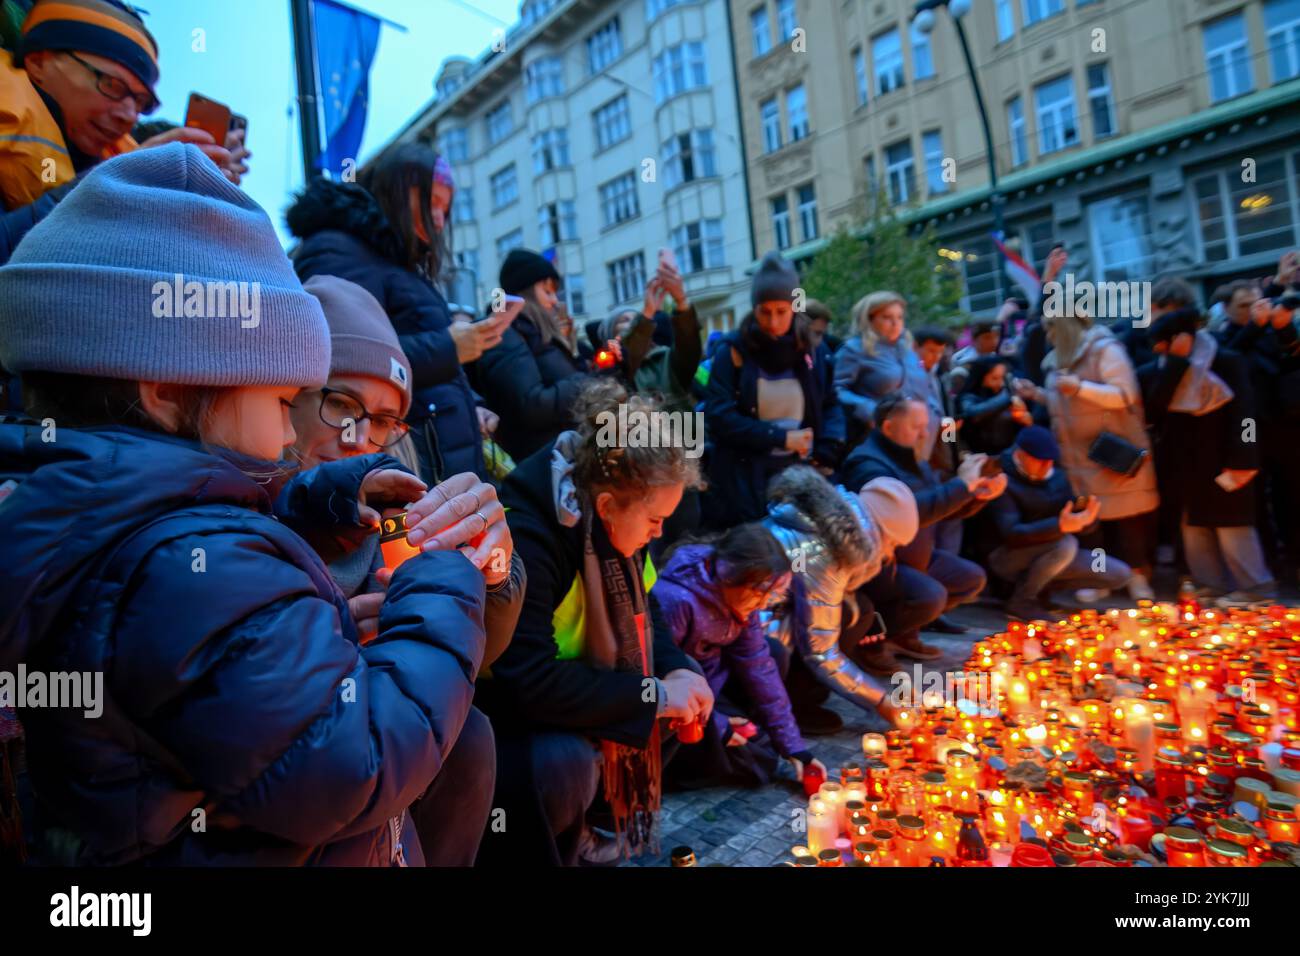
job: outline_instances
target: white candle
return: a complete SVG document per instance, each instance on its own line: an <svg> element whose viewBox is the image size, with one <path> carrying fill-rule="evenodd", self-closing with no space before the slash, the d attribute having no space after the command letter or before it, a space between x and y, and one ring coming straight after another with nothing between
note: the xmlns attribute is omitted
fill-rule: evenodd
<svg viewBox="0 0 1300 956"><path fill-rule="evenodd" d="M842 784L834 781L826 781L819 789L818 796L832 812L834 821L837 828L837 833L848 828L844 805L847 798Z"/></svg>
<svg viewBox="0 0 1300 956"><path fill-rule="evenodd" d="M807 834L809 851L815 856L825 849L833 849L838 835L837 812L835 808L815 797L810 801L807 813Z"/></svg>
<svg viewBox="0 0 1300 956"><path fill-rule="evenodd" d="M1133 702L1126 710L1125 724L1126 744L1137 753L1139 767L1144 773L1154 769L1155 742L1154 720L1147 707L1142 702Z"/></svg>
<svg viewBox="0 0 1300 956"><path fill-rule="evenodd" d="M883 760L887 752L887 741L884 735L879 733L865 733L862 738L862 747L865 758L870 759L875 758Z"/></svg>

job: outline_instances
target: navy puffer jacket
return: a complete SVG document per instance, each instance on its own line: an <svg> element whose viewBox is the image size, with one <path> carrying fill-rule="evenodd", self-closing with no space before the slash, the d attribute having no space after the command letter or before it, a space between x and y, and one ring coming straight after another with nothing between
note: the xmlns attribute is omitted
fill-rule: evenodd
<svg viewBox="0 0 1300 956"><path fill-rule="evenodd" d="M361 649L346 605L319 557L303 538L273 516L268 492L236 457L177 438L126 428L60 429L49 443L38 426L0 423L0 476L20 483L0 504L0 670L102 672L103 714L89 719L81 709L22 709L30 772L46 820L78 837L80 863L388 865L405 809L430 785L461 729L483 652L483 577L459 552L423 555L403 564L392 580L376 641ZM193 826L200 807L206 828Z"/></svg>

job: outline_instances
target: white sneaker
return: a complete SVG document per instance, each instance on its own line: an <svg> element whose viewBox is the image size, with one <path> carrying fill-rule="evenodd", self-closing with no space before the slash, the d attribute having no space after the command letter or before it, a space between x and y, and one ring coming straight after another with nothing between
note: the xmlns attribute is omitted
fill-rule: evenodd
<svg viewBox="0 0 1300 956"><path fill-rule="evenodd" d="M1074 591L1074 596L1077 603L1082 604L1094 604L1104 600L1109 597L1112 593L1110 589L1100 588L1085 588Z"/></svg>
<svg viewBox="0 0 1300 956"><path fill-rule="evenodd" d="M1128 591L1131 598L1135 601L1140 601L1144 600L1151 601L1155 601L1155 594L1149 582L1145 576L1135 572L1132 576L1128 584Z"/></svg>

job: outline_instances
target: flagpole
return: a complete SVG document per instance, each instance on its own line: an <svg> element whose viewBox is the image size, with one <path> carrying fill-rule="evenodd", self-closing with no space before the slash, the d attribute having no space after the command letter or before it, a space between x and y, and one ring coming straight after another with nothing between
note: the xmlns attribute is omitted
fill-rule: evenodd
<svg viewBox="0 0 1300 956"><path fill-rule="evenodd" d="M319 175L317 163L321 148L321 142L318 109L319 99L315 54L316 49L311 0L290 0L290 7L298 94L297 99L301 133L304 185Z"/></svg>

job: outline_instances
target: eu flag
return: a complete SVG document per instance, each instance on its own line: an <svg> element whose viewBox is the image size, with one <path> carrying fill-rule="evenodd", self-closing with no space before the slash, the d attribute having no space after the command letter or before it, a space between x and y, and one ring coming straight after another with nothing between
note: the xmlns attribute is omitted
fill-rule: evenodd
<svg viewBox="0 0 1300 956"><path fill-rule="evenodd" d="M313 7L318 83L323 116L324 147L317 160L317 168L338 175L349 159L356 166L363 135L368 103L368 78L377 48L381 21L361 11L325 0L315 0Z"/></svg>

